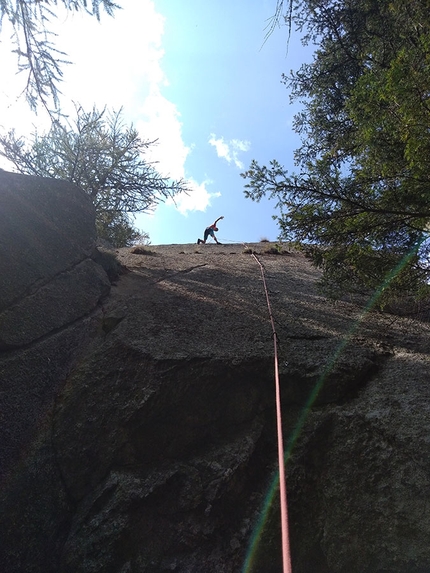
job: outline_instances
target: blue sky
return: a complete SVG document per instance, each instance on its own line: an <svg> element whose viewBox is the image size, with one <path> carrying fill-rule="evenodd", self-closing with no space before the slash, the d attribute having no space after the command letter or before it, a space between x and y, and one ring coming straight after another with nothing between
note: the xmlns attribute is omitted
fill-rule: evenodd
<svg viewBox="0 0 430 573"><path fill-rule="evenodd" d="M279 230L271 215L276 214L274 203L266 200L258 204L244 198L243 189L245 182L240 176L254 158L264 164L274 157L289 169L293 169L293 153L300 143L291 126L293 116L299 107L289 105L289 95L280 75L311 59L311 50L303 48L297 35L293 34L287 47L288 30L285 26L275 29L265 43L267 27L276 7L276 0L252 0L205 2L198 0L119 0L122 9L113 18L103 15L100 24L94 19L80 15L63 15L58 19L57 44L74 64L64 68L62 105L66 108L75 100L89 109L93 105L118 109L122 106L126 121L135 125L144 139L158 138L159 142L149 157L163 174L188 179L192 188L190 195L161 205L150 215L138 215L134 224L150 234L151 244L193 243L203 234L204 228L222 215L226 218L219 225L218 239L222 242L253 242L265 238L276 240ZM3 30L0 48L0 73L11 80L3 83L0 94L1 124L4 128L14 125L20 134L47 125L43 114L33 117L21 99L16 98L24 79L15 76L16 64L7 41L7 30Z"/></svg>

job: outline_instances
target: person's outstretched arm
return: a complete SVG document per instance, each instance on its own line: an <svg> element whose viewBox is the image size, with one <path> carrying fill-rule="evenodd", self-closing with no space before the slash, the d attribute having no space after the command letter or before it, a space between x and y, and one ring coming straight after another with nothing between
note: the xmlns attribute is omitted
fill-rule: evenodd
<svg viewBox="0 0 430 573"><path fill-rule="evenodd" d="M223 216L219 217L219 218L215 220L214 224L216 227L217 222L225 217Z"/></svg>

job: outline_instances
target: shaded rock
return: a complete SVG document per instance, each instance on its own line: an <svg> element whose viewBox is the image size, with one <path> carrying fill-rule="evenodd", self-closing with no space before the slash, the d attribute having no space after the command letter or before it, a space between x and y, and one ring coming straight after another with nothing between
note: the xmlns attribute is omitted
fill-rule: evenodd
<svg viewBox="0 0 430 573"><path fill-rule="evenodd" d="M72 507L63 483L52 442L52 416L55 402L69 372L100 331L99 302L109 292L110 284L104 269L92 260L95 241L94 209L89 198L78 188L64 181L24 176L1 171L0 176L0 422L2 438L0 442L0 507L3 518L0 522L0 559L2 571L8 573L37 571L58 572L60 568L60 557L70 524Z"/></svg>
<svg viewBox="0 0 430 573"><path fill-rule="evenodd" d="M130 249L130 253L138 255L145 255L154 256L154 253L146 246L141 245L137 245L131 248Z"/></svg>
<svg viewBox="0 0 430 573"><path fill-rule="evenodd" d="M127 268L123 266L119 263L114 250L98 247L93 254L93 260L102 267L105 271L111 283L115 282L121 274L127 273Z"/></svg>
<svg viewBox="0 0 430 573"><path fill-rule="evenodd" d="M0 349L10 349L28 344L87 315L94 310L100 299L110 291L110 283L105 271L90 258L79 263L71 269L58 274L32 294L24 298L0 314Z"/></svg>
<svg viewBox="0 0 430 573"><path fill-rule="evenodd" d="M309 402L317 406L330 403L338 403L350 399L358 393L359 389L369 381L378 370L385 357L377 348L370 345L348 345L335 338L329 338L321 340L312 340L292 341L290 346L292 358L281 365L280 372L283 388L283 399L304 406Z"/></svg>
<svg viewBox="0 0 430 573"><path fill-rule="evenodd" d="M276 473L273 336L258 264L240 245L206 245L197 252L195 245L150 246L154 256L118 249L119 264L127 268L105 296L108 283L91 249L66 265L28 282L2 311L4 352L0 354L2 461L8 468L0 490L0 539L0 560L7 573L115 573L126 572L237 573L247 564L251 573L278 573L282 568ZM319 273L297 252L284 257L267 254L267 245L252 244L248 246L264 263L279 347L284 440L288 452L287 479L292 559L294 573L423 573L430 570L428 505L430 412L427 380L430 363L430 330L427 324L364 312L357 302L331 303L315 287ZM74 309L53 301L54 313L38 316L30 301L53 299L52 292L67 292ZM26 316L27 330L10 332L20 313ZM83 276L72 274L77 268L86 270ZM25 283L18 272L18 286ZM66 276L64 288L56 288Z"/></svg>
<svg viewBox="0 0 430 573"><path fill-rule="evenodd" d="M23 296L31 293L56 275L69 269L90 256L94 248L95 237L94 208L89 197L73 185L65 181L22 175L1 171L0 179L0 311L14 303Z"/></svg>
<svg viewBox="0 0 430 573"><path fill-rule="evenodd" d="M59 402L55 423L54 443L58 453L58 458L69 492L76 501L81 500L115 466L150 468L166 461L183 461L221 443L227 443L234 438L236 431L242 432L244 427L253 425L258 414L267 404L270 394L270 371L267 360L260 364L255 361L231 367L228 362L210 359L183 361L173 360L157 361L133 349L120 345L107 344L71 376ZM104 399L108 391L110 400Z"/></svg>

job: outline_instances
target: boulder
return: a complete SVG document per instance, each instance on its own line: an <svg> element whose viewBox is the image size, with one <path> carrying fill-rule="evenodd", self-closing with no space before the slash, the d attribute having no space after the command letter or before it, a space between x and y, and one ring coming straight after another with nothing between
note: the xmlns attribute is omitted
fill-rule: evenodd
<svg viewBox="0 0 430 573"><path fill-rule="evenodd" d="M54 277L70 269L90 256L94 249L95 236L94 209L88 196L68 182L45 178L35 177L0 171L0 312L14 304L22 298L31 294Z"/></svg>
<svg viewBox="0 0 430 573"><path fill-rule="evenodd" d="M88 197L77 187L64 181L26 176L0 171L0 425L1 429L0 464L2 522L0 535L3 554L0 559L3 571L29 571L42 569L53 570L53 556L61 550L62 528L69 510L55 456L51 446L52 418L53 406L68 373L84 348L90 344L99 325L94 316L101 312L99 303L110 291L110 283L104 269L94 261L95 229L94 209ZM45 538L44 547L40 548L40 535ZM25 534L19 534L23 526Z"/></svg>

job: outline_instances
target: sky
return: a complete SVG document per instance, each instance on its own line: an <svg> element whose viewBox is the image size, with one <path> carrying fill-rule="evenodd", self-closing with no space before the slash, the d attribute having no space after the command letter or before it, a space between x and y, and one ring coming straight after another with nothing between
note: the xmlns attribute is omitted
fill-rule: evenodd
<svg viewBox="0 0 430 573"><path fill-rule="evenodd" d="M66 53L72 64L63 66L63 74L61 104L64 110L73 110L72 101L89 110L93 107L123 110L124 121L135 126L143 139L158 139L157 145L152 147L148 157L163 175L189 181L191 192L159 205L152 213L136 215L134 225L149 234L151 244L195 243L207 227L222 215L217 236L220 243L257 242L264 238L275 242L280 232L272 216L277 214L274 201L264 199L258 204L243 196L245 181L240 175L254 158L263 165L275 158L290 171L294 170L293 152L301 143L292 128L293 117L299 110L298 104L291 105L287 89L281 81L281 75L298 69L303 62L312 60L312 50L301 45L299 34L293 32L289 42L287 26L276 27L267 39L267 31L276 8L276 0L219 0L212 2L197 0L118 0L121 7L113 18L102 13L100 22L88 15L61 13L55 23L56 46ZM41 132L49 126L43 111L34 116L20 94L24 77L16 72L16 56L12 53L7 26L3 25L0 41L0 130L14 127L19 134L29 134L36 128Z"/></svg>

